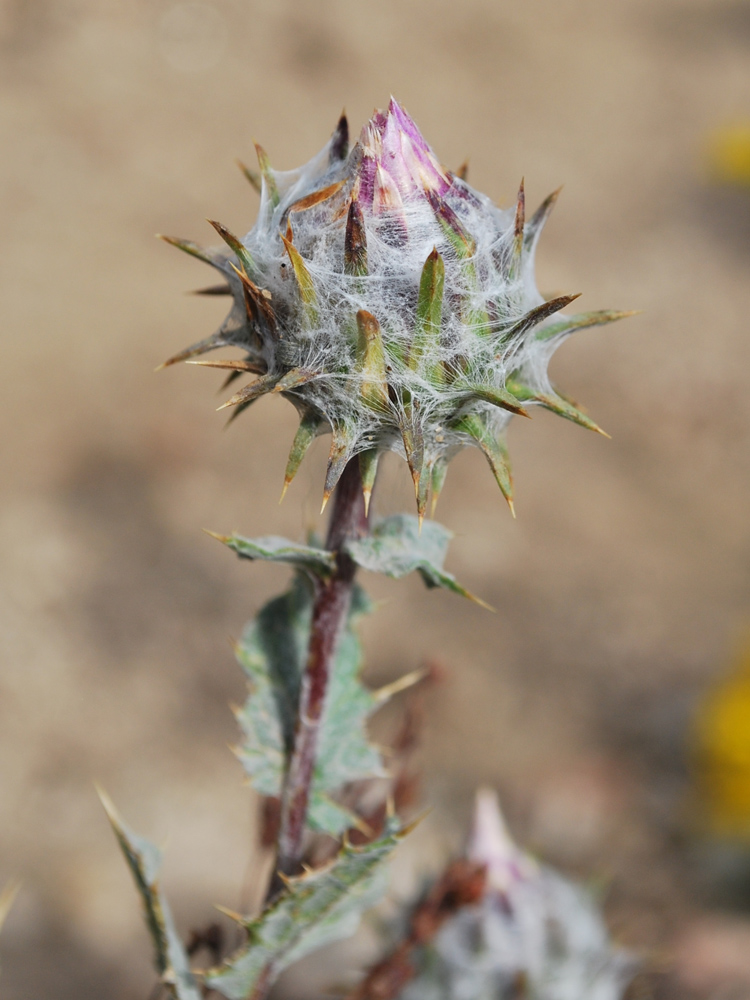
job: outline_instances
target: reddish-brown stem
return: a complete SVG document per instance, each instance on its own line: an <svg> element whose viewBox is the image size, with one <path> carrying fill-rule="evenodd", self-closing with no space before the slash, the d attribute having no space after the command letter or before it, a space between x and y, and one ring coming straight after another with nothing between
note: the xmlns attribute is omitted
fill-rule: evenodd
<svg viewBox="0 0 750 1000"><path fill-rule="evenodd" d="M329 678L338 640L348 614L356 565L342 549L345 540L367 533L368 521L365 512L359 461L357 457L349 462L336 488L326 544L326 548L336 554L336 570L328 581L316 581L308 656L302 680L294 743L283 792L276 872L285 875L295 874L300 866L309 805L310 789L316 758L318 736ZM272 895L279 886L277 875L270 889Z"/></svg>

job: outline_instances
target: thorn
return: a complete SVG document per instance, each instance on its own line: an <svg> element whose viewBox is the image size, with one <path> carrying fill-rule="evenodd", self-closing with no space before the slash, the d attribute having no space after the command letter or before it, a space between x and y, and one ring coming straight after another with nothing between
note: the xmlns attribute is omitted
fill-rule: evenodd
<svg viewBox="0 0 750 1000"><path fill-rule="evenodd" d="M331 164L345 160L348 154L349 140L349 131L348 122L345 110L343 108L341 114L331 139L329 154L329 161Z"/></svg>
<svg viewBox="0 0 750 1000"><path fill-rule="evenodd" d="M428 808L421 813L417 818L398 831L397 836L402 839L409 835L427 816L431 814L433 808Z"/></svg>
<svg viewBox="0 0 750 1000"><path fill-rule="evenodd" d="M323 514L327 505L328 501L330 497L330 492L326 493L324 492L322 504L320 511L321 516Z"/></svg>
<svg viewBox="0 0 750 1000"><path fill-rule="evenodd" d="M257 173L246 166L240 159L236 159L236 163L248 181L258 194L261 194L262 190L262 186L260 177Z"/></svg>
<svg viewBox="0 0 750 1000"><path fill-rule="evenodd" d="M246 923L246 918L242 915L220 904L213 904L216 910L236 922L243 925Z"/></svg>
<svg viewBox="0 0 750 1000"><path fill-rule="evenodd" d="M222 359L213 361L191 360L186 360L185 364L222 369L231 369L239 373L244 372L248 372L258 374L257 366L250 362L240 360L228 359Z"/></svg>
<svg viewBox="0 0 750 1000"><path fill-rule="evenodd" d="M429 670L423 667L410 672L406 674L394 681L372 692L374 699L379 702L385 702L395 695L413 686L418 683L429 675Z"/></svg>
<svg viewBox="0 0 750 1000"><path fill-rule="evenodd" d="M459 167L455 172L455 176L461 180L466 181L468 173L469 163L467 158Z"/></svg>
<svg viewBox="0 0 750 1000"><path fill-rule="evenodd" d="M290 481L285 479L282 490L281 495L278 502L279 506L282 503L290 485Z"/></svg>
<svg viewBox="0 0 750 1000"><path fill-rule="evenodd" d="M186 294L201 296L227 296L232 295L232 291L228 284L218 284L188 291Z"/></svg>
<svg viewBox="0 0 750 1000"><path fill-rule="evenodd" d="M115 830L119 830L122 826L122 822L112 800L98 782L94 782L94 788L111 824Z"/></svg>
<svg viewBox="0 0 750 1000"><path fill-rule="evenodd" d="M200 529L213 538L217 539L224 544L228 544L231 540L233 536L222 535L212 531L213 530L202 528L204 529Z"/></svg>

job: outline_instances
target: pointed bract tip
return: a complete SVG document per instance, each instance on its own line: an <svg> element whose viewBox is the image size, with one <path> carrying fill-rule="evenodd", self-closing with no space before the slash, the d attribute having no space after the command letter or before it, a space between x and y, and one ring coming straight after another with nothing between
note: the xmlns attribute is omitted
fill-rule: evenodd
<svg viewBox="0 0 750 1000"><path fill-rule="evenodd" d="M220 904L213 904L216 910L235 922L244 926L246 922L246 920L244 916Z"/></svg>
<svg viewBox="0 0 750 1000"><path fill-rule="evenodd" d="M428 668L421 667L406 674L394 681L372 692L372 695L377 702L385 702L395 695L415 685L425 678L429 676L430 672Z"/></svg>
<svg viewBox="0 0 750 1000"><path fill-rule="evenodd" d="M320 511L321 516L324 513L330 497L330 492L324 492L323 499Z"/></svg>
<svg viewBox="0 0 750 1000"><path fill-rule="evenodd" d="M497 609L477 596L467 591L466 595L468 599L480 607L494 614L497 614Z"/></svg>
<svg viewBox="0 0 750 1000"><path fill-rule="evenodd" d="M255 189L257 193L261 194L262 188L260 177L253 171L240 159L236 159L235 162L251 185Z"/></svg>
<svg viewBox="0 0 750 1000"><path fill-rule="evenodd" d="M213 531L209 529L204 528L201 530L210 536L218 540L224 544L228 544L231 540L231 536L222 535Z"/></svg>
<svg viewBox="0 0 750 1000"><path fill-rule="evenodd" d="M113 828L118 829L122 826L122 822L118 812L113 802L101 785L94 781L94 787L98 797Z"/></svg>
<svg viewBox="0 0 750 1000"><path fill-rule="evenodd" d="M369 510L372 494L372 490L365 487L363 487L363 496L365 513L365 517L369 517Z"/></svg>
<svg viewBox="0 0 750 1000"><path fill-rule="evenodd" d="M410 823L398 830L397 835L400 841L406 837L432 812L432 808L426 809Z"/></svg>
<svg viewBox="0 0 750 1000"><path fill-rule="evenodd" d="M512 516L516 520L516 514L513 499L506 496L506 500Z"/></svg>
<svg viewBox="0 0 750 1000"><path fill-rule="evenodd" d="M280 497L278 502L279 506L283 501L288 490L291 480L289 479L285 479L282 489Z"/></svg>

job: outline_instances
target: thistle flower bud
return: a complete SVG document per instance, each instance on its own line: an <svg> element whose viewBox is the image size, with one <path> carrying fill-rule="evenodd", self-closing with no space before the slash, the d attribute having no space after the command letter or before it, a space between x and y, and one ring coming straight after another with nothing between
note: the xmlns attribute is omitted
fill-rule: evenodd
<svg viewBox="0 0 750 1000"><path fill-rule="evenodd" d="M461 1000L465 998L529 996L544 1000L621 1000L638 968L634 958L612 944L593 898L583 889L530 857L511 840L494 793L485 789L478 794L474 828L468 854L470 861L485 867L486 881L482 898L474 906L464 906L446 921L433 940L416 954L413 963L416 975L399 994L399 1000Z"/></svg>
<svg viewBox="0 0 750 1000"><path fill-rule="evenodd" d="M263 148L257 147L261 177L242 167L262 195L256 226L241 240L219 223L212 223L227 246L223 251L205 251L188 241L168 240L223 272L225 287L204 290L233 296L232 308L218 332L167 361L187 360L221 346L236 346L246 355L238 361L194 362L232 370L230 380L248 371L259 377L224 403L241 411L266 393L279 392L293 403L302 417L286 471L285 490L316 435L326 432L333 434L323 500L329 496L348 461L360 454L368 497L380 453L391 449L406 458L414 482L419 516L423 517L430 489L436 501L450 459L465 445L477 446L485 455L501 490L512 507L512 486L504 435L511 418L537 404L595 431L600 428L551 386L546 368L554 351L574 330L604 324L629 314L610 312L557 316L576 296L562 296L546 301L536 288L533 269L536 242L557 196L551 195L527 222L523 183L514 209L501 210L440 164L408 114L392 99L386 112L376 111L349 152L347 120L342 116L328 144L307 165L289 172L274 171Z"/></svg>

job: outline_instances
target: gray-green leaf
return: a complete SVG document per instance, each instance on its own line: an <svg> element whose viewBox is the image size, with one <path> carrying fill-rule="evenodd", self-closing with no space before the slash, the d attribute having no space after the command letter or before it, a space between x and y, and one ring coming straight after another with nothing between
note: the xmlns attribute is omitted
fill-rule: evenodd
<svg viewBox="0 0 750 1000"><path fill-rule="evenodd" d="M187 955L176 931L168 904L159 887L157 878L161 863L161 851L152 843L129 830L122 821L109 798L101 790L99 795L113 829L132 874L144 906L147 924L155 947L155 962L161 981L175 1000L201 1000L201 992L189 966Z"/></svg>
<svg viewBox="0 0 750 1000"><path fill-rule="evenodd" d="M335 556L329 551L315 547L297 544L279 536L269 536L253 539L249 539L235 534L224 536L208 532L237 553L241 558L286 563L298 568L312 572L320 576L330 576L336 568Z"/></svg>
<svg viewBox="0 0 750 1000"><path fill-rule="evenodd" d="M237 656L250 681L251 693L237 716L245 739L236 751L255 788L263 795L280 796L287 762L291 753L301 678L305 665L310 634L313 598L312 584L301 575L297 576L290 591L266 605L246 630L237 648ZM366 725L368 717L382 704L359 680L362 658L360 643L352 625L357 617L369 609L369 601L359 588L355 588L348 621L337 644L319 736L316 764L312 784L308 824L314 829L338 835L357 822L351 813L330 799L345 783L384 774L380 753L367 740Z"/></svg>
<svg viewBox="0 0 750 1000"><path fill-rule="evenodd" d="M359 566L370 571L382 573L393 578L400 578L414 571L419 571L427 587L440 587L450 590L483 606L489 607L458 583L453 575L443 570L443 564L452 533L438 522L425 520L420 534L418 518L412 515L400 514L385 519L376 524L369 535L360 539L350 540L346 543L346 551Z"/></svg>
<svg viewBox="0 0 750 1000"><path fill-rule="evenodd" d="M207 975L205 983L231 1000L250 1000L263 994L283 969L307 954L333 941L349 936L355 931L363 912L377 902L385 888L383 863L403 836L395 821L380 839L357 849L346 844L331 864L288 881L285 891L255 920L245 923L250 942L220 967Z"/></svg>

